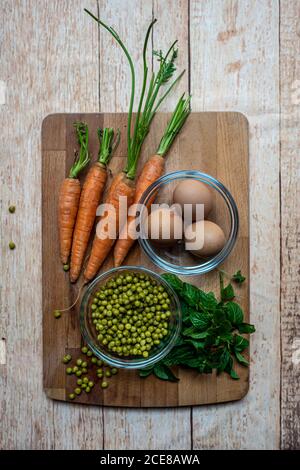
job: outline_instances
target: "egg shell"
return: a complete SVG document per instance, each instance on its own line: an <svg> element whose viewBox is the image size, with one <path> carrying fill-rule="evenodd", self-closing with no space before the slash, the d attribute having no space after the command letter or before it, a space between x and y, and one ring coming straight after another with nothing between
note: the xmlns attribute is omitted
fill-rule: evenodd
<svg viewBox="0 0 300 470"><path fill-rule="evenodd" d="M212 193L208 185L200 181L191 179L187 179L182 181L177 184L173 193L173 202L180 205L183 213L185 204L192 204L192 220L194 221L202 219L201 214L197 214L196 208L196 204L204 204L204 218L206 218L212 209L213 201Z"/></svg>
<svg viewBox="0 0 300 470"><path fill-rule="evenodd" d="M156 244L166 246L175 244L179 240L183 238L183 221L176 211L169 208L160 208L151 212L148 217L148 235L152 242Z"/></svg>
<svg viewBox="0 0 300 470"><path fill-rule="evenodd" d="M207 257L212 256L216 254L221 251L224 246L226 242L226 238L224 233L222 229L218 225L213 222L204 220L195 222L185 228L185 245L186 249L195 255L201 257Z"/></svg>

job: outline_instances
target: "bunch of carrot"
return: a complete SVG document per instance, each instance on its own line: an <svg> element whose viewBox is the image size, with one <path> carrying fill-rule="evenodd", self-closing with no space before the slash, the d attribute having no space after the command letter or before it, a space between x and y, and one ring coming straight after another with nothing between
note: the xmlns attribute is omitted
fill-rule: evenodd
<svg viewBox="0 0 300 470"><path fill-rule="evenodd" d="M163 94L159 93L162 87L170 81L176 69L175 63L178 53L175 40L165 55L160 51L153 54L158 58L159 66L157 72L153 72L148 84L147 47L151 31L156 20L152 21L147 30L143 47L143 81L134 126L132 122L132 118L135 95L135 70L132 59L126 47L114 29L108 26L90 12L85 10L94 20L111 34L123 51L128 61L131 74L131 92L127 128L127 161L124 170L114 176L106 198L106 213L101 216L84 273L84 283L94 278L119 235L114 251L115 266L119 266L124 260L135 239L130 235L131 225L135 223L137 214L128 217L127 208L139 202L144 191L163 173L165 157L190 112L190 98L181 97L166 128L156 152L145 164L135 185L134 181L142 147L156 112L164 100L181 77L184 71L171 83ZM89 163L88 138L87 124L77 123L75 125L80 146L79 156L72 167L69 177L62 184L59 202L59 218L62 262L66 263L71 253L70 278L74 283L80 275L91 232L95 221L97 208L101 200L107 179L107 166L115 146L113 129L108 128L98 132L100 148L97 162L89 169L81 192L78 175ZM127 221L119 234L117 230L120 220ZM125 214L121 202L124 198L128 200ZM112 227L116 229L115 235L111 237Z"/></svg>
<svg viewBox="0 0 300 470"><path fill-rule="evenodd" d="M98 157L97 161L93 164L87 173L83 187L81 191L78 175L86 166L90 160L88 148L88 126L82 122L74 124L77 134L80 147L79 155L71 169L69 177L64 180L61 186L59 200L60 252L61 250L61 261L66 264L71 253L70 276L71 282L75 282L79 277L91 232L95 221L97 208L101 200L107 179L107 166L114 150L119 141L120 134L119 130L114 141L114 130L111 128L97 129L100 144Z"/></svg>

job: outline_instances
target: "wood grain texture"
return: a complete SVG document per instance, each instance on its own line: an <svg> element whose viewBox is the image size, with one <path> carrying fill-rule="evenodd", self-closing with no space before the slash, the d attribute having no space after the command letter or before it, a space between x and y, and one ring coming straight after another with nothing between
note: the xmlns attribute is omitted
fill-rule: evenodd
<svg viewBox="0 0 300 470"><path fill-rule="evenodd" d="M99 0L99 6L103 18L112 18L115 25L119 28L131 51L135 53L135 58L141 62L141 55L136 52L140 49L135 38L141 38L145 32L145 27L153 17L158 18L149 46L149 51L155 48L166 47L173 39L177 38L180 44L180 53L178 58L179 68L188 68L188 51L187 32L188 2L184 0L174 0L154 1L150 0L136 1L105 1ZM189 448L192 446L190 428L190 410L186 409L151 410L146 412L142 410L128 410L104 409L105 435L104 444L106 448L144 448L146 435L149 449ZM121 60L122 72L122 80L115 80L112 84L110 76L105 68L105 61L101 61L100 82L105 92L101 94L100 107L101 112L112 111L112 104L114 111L127 111L129 101L128 88L123 77L125 69L128 84L128 67L124 58L116 51ZM111 54L111 50L106 50L107 40L107 34L100 32L100 48L103 58ZM188 73L178 86L178 92L187 88L188 80ZM164 111L172 109L175 98L174 94L169 107L161 107ZM132 18L136 19L134 28L127 25L133 25ZM170 34L170 22L171 20L173 35ZM157 432L158 428L162 432ZM117 434L116 430L121 430Z"/></svg>
<svg viewBox="0 0 300 470"><path fill-rule="evenodd" d="M96 53L98 40L97 29L87 21L82 12L83 6L81 0L69 1L52 0L12 1L1 1L1 80L6 83L5 104L1 106L0 120L2 129L7 129L1 136L2 159L1 172L1 225L2 229L1 244L2 279L1 298L1 336L6 338L7 358L6 365L1 367L0 386L1 404L0 447L9 449L70 448L79 448L84 444L88 448L102 448L102 424L101 413L80 407L73 409L62 403L55 403L45 397L42 384L42 354L41 217L41 141L40 128L43 118L51 112L68 111L96 111L98 99L98 58ZM13 216L6 211L10 204L16 205L16 212ZM12 253L7 247L12 238L16 244L16 250ZM85 6L95 9L96 1L86 0ZM86 436L87 441L83 444L82 436ZM23 373L25 363L27 372Z"/></svg>
<svg viewBox="0 0 300 470"><path fill-rule="evenodd" d="M280 39L281 101L281 225L282 232L281 247L281 327L282 349L282 385L281 408L281 447L285 449L300 449L300 416L299 411L300 395L299 391L300 369L300 358L299 277L300 255L299 247L300 237L300 185L299 181L300 169L299 147L300 143L299 127L300 117L300 22L300 2L290 2L283 0L280 4Z"/></svg>
<svg viewBox="0 0 300 470"><path fill-rule="evenodd" d="M76 145L76 136L73 123L81 119L89 125L90 149L95 161L98 146L96 128L105 122L108 127L115 126L116 120L124 131L121 139L126 141L127 114L96 114L65 114L51 115L44 120L42 130L42 195L43 323L44 387L51 398L66 400L76 385L76 378L66 375L61 359L67 353L76 358L81 356L80 348L82 344L79 325L80 302L58 321L52 315L53 310L73 304L83 280L79 279L77 284L70 284L69 273L63 271L59 255L58 208L58 191L72 164ZM166 173L180 169L200 169L218 178L229 190L237 203L240 219L240 230L235 249L221 267L228 273L233 273L240 267L248 277L249 267L249 254L248 201L249 197L248 176L248 122L241 113L192 113L177 139L176 144L169 152L166 161ZM100 393L99 386L94 388L89 394L83 394L76 398L76 403L97 404L108 406L143 407L174 407L231 401L243 398L248 390L249 369L237 365L236 369L240 377L240 381L234 381L226 374L201 375L178 368L179 383L161 382L153 376L141 381L136 371L121 370L116 380L112 381L109 390ZM155 117L139 163L141 169L152 152L153 142L157 145L170 117L169 113L160 113ZM215 193L215 209L208 217L223 228L226 235L230 230L228 212L222 198ZM219 273L215 271L203 276L194 276L192 282L207 291L214 291L218 296L219 286ZM126 264L146 267L161 273L142 252L137 243L127 257ZM245 313L245 321L249 322L249 287L245 283L238 291L238 299ZM110 164L110 170L114 176L124 168L124 157L114 156ZM113 265L112 252L99 272L104 272ZM94 382L98 382L95 368L89 371L89 376ZM79 178L83 185L84 175ZM51 150L55 146L60 150Z"/></svg>
<svg viewBox="0 0 300 470"><path fill-rule="evenodd" d="M251 370L249 394L241 402L220 407L198 408L193 410L193 428L194 448L279 448L279 431L280 359L279 313L280 259L279 196L279 65L279 5L277 1L190 1L191 90L194 110L229 110L233 108L245 113L249 120L250 132L250 281L251 286L250 301L251 318L257 329L250 346L253 362Z"/></svg>
<svg viewBox="0 0 300 470"><path fill-rule="evenodd" d="M281 50L282 90L281 104L287 116L299 113L299 103L292 104L287 96L298 96L293 80L299 80L299 0L282 0L279 18L279 0L165 0L161 1L63 0L2 0L1 5L0 30L0 79L6 88L5 105L0 99L1 143L1 279L0 339L4 336L6 364L0 364L0 448L101 448L104 443L107 448L191 448L193 434L195 448L273 448L279 446L279 336L279 209L278 205L279 145L278 117L279 105L279 26L281 22L280 46ZM101 15L119 28L137 57L137 43L130 37L140 35L153 11L159 19L155 38L168 42L170 31L179 38L180 50L190 48L192 61L190 69L194 111L213 110L239 110L246 113L250 122L250 148L251 268L251 318L261 326L251 342L252 366L250 394L239 403L193 409L192 416L190 409L133 411L77 406L47 400L42 390L41 265L41 166L40 127L42 119L49 113L66 112L127 111L128 90L123 79L125 60L120 68L119 50L107 46L107 38L81 13L84 6L96 12L101 7ZM296 383L299 331L296 316L294 278L296 219L288 214L289 208L295 207L295 186L299 123L298 119L282 123L287 129L282 145L281 190L283 205L282 259L283 355L287 356L282 369L282 411L281 434L283 447L299 447L298 403L296 399ZM9 204L17 204L17 212L13 217L5 211ZM11 238L18 244L16 252L8 252L7 245ZM20 363L20 356L26 360L28 375ZM162 14L165 27L160 27ZM179 59L188 60L184 53Z"/></svg>

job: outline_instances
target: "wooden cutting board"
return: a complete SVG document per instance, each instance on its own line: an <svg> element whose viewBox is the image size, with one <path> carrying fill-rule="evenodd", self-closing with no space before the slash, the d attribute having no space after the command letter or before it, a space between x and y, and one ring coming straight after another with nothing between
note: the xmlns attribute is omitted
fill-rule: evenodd
<svg viewBox="0 0 300 470"><path fill-rule="evenodd" d="M78 317L78 306L67 312L57 321L53 316L53 310L71 305L77 294L80 279L75 287L69 283L69 274L63 271L59 256L59 241L57 223L58 192L61 181L67 175L72 164L77 143L73 128L74 120L84 120L90 127L90 149L94 161L98 154L97 127L108 127L120 128L122 136L120 144L110 164L112 175L123 168L126 155L126 142L127 114L57 114L46 117L42 126L42 194L43 308L43 381L46 394L53 399L66 400L69 393L75 388L75 376L67 376L61 360L68 351L76 358L80 356L81 339ZM166 166L166 172L182 169L197 169L216 177L229 189L235 200L239 211L240 225L238 240L232 253L222 266L225 271L232 274L239 268L249 278L249 223L248 122L242 114L234 112L207 112L203 113L192 113L169 153ZM240 380L236 381L223 374L202 375L190 370L180 368L174 372L181 378L178 383L163 382L153 377L140 379L136 371L121 370L118 375L111 379L109 389L103 391L97 384L89 395L83 393L73 402L111 406L146 407L184 406L223 402L241 399L247 393L249 384L249 369L236 365ZM140 165L154 152L170 115L161 113L155 117L151 131L145 143ZM214 271L203 276L185 278L203 289L219 292L218 272ZM160 272L136 245L127 259L126 264L146 266ZM248 281L241 287L237 288L238 300L245 312L245 321L249 321L249 292ZM102 267L102 271L109 269L113 263L110 257Z"/></svg>

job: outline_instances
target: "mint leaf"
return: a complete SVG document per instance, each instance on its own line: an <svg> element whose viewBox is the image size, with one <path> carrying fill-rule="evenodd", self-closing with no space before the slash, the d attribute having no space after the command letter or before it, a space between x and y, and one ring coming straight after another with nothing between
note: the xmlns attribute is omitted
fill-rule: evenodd
<svg viewBox="0 0 300 470"><path fill-rule="evenodd" d="M245 359L243 355L239 352L235 350L235 354L236 358L238 361L240 363L245 366L248 366L249 365L249 361Z"/></svg>
<svg viewBox="0 0 300 470"><path fill-rule="evenodd" d="M224 349L219 359L219 363L217 367L217 373L219 373L225 370L226 367L231 358L230 351L229 353L228 349Z"/></svg>
<svg viewBox="0 0 300 470"><path fill-rule="evenodd" d="M246 334L250 334L255 332L255 326L247 323L242 323L240 324L239 324L237 328L238 328L239 333Z"/></svg>
<svg viewBox="0 0 300 470"><path fill-rule="evenodd" d="M192 337L190 338L197 339L202 339L207 337L209 333L206 331L198 331L193 326L183 330L182 334L185 336Z"/></svg>
<svg viewBox="0 0 300 470"><path fill-rule="evenodd" d="M210 311L215 309L217 307L218 303L218 302L213 292L210 292L206 293L199 289L199 308L201 309L210 310Z"/></svg>
<svg viewBox="0 0 300 470"><path fill-rule="evenodd" d="M239 335L234 335L234 337L233 346L235 351L242 352L247 348L249 347L249 341L245 338Z"/></svg>
<svg viewBox="0 0 300 470"><path fill-rule="evenodd" d="M154 366L154 373L156 376L157 377L162 380L166 380L175 382L179 380L173 373L169 367L162 363L159 363Z"/></svg>
<svg viewBox="0 0 300 470"><path fill-rule="evenodd" d="M150 367L142 369L139 370L139 376L143 378L145 378L152 374L153 372L153 368L154 370L153 366Z"/></svg>
<svg viewBox="0 0 300 470"><path fill-rule="evenodd" d="M189 306L193 307L197 307L199 302L200 302L200 294L199 290L196 286L186 283L184 283L182 288L181 295L183 299Z"/></svg>
<svg viewBox="0 0 300 470"><path fill-rule="evenodd" d="M232 276L232 280L238 284L242 284L245 281L246 277L245 277L241 274L241 270L239 270Z"/></svg>
<svg viewBox="0 0 300 470"><path fill-rule="evenodd" d="M161 275L167 282L175 291L178 294L180 294L183 286L183 282L179 279L179 277L174 274L169 273L165 273Z"/></svg>
<svg viewBox="0 0 300 470"><path fill-rule="evenodd" d="M232 285L230 282L225 288L224 285L224 274L221 270L219 273L220 287L221 301L223 302L227 301L232 300L235 296L234 290Z"/></svg>
<svg viewBox="0 0 300 470"><path fill-rule="evenodd" d="M227 316L229 320L234 326L242 324L243 320L243 312L241 308L237 303L230 301L226 304L225 309L226 307Z"/></svg>
<svg viewBox="0 0 300 470"><path fill-rule="evenodd" d="M205 314L201 312L193 311L191 311L190 316L191 323L196 327L200 329L204 329L208 327L210 325L211 321L211 315Z"/></svg>
<svg viewBox="0 0 300 470"><path fill-rule="evenodd" d="M232 300L235 296L234 290L232 285L230 282L226 287L221 290L221 297L222 301L227 301Z"/></svg>
<svg viewBox="0 0 300 470"><path fill-rule="evenodd" d="M203 349L205 346L205 342L197 340L198 339L186 339L186 343L190 344L195 348L198 350L199 349Z"/></svg>

